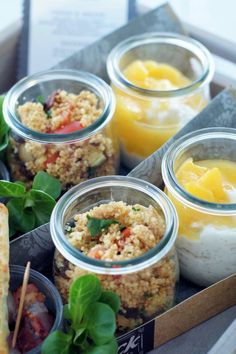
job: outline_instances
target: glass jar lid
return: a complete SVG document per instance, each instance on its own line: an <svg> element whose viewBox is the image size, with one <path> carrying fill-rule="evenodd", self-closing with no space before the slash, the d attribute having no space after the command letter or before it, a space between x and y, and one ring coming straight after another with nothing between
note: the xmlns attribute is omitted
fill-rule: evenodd
<svg viewBox="0 0 236 354"><path fill-rule="evenodd" d="M112 82L119 88L123 90L128 90L138 95L152 97L168 98L180 96L194 92L211 81L214 71L214 65L212 57L207 48L197 41L191 38L177 34L165 32L158 32L156 33L148 33L131 37L117 45L111 52L107 61L107 71ZM191 79L191 83L187 86L181 88L162 91L158 90L142 88L134 84L123 75L123 70L135 60L154 60L159 63L163 63L168 64L178 69L187 77Z"/></svg>
<svg viewBox="0 0 236 354"><path fill-rule="evenodd" d="M5 97L3 105L3 111L4 117L7 123L12 129L16 133L22 137L31 140L42 143L58 143L73 142L87 139L102 129L110 120L113 116L115 108L115 97L110 87L101 79L94 75L87 72L65 69L59 70L47 70L24 78L17 83L10 89ZM22 124L17 113L17 106L33 100L38 96L48 97L50 94L59 89L65 90L69 92L77 94L83 90L89 90L97 96L103 111L101 115L96 121L86 128L71 133L63 134L51 134L34 131Z"/></svg>
<svg viewBox="0 0 236 354"><path fill-rule="evenodd" d="M53 211L50 222L50 229L53 241L56 247L63 256L69 261L77 266L92 272L103 274L125 274L139 271L154 264L167 254L173 246L176 239L178 226L178 220L176 211L173 205L169 199L161 190L149 183L132 177L120 176L109 176L105 177L98 177L82 183L69 190L58 202ZM144 206L152 205L156 209L163 215L165 222L165 232L160 242L153 248L141 256L121 261L110 261L98 260L87 256L72 246L65 235L64 228L67 222L71 220L75 214L88 211L94 207L111 201L122 201L132 205L138 203Z"/></svg>
<svg viewBox="0 0 236 354"><path fill-rule="evenodd" d="M236 164L236 129L230 128L216 127L218 128L211 128L201 129L188 134L175 141L168 149L165 154L162 161L162 174L165 185L172 195L182 202L190 207L199 211L215 215L236 215L236 203L218 203L206 201L198 198L187 192L178 182L176 176L176 172L181 165L187 158L192 157L194 161L198 161L212 159L218 159L234 161Z"/></svg>

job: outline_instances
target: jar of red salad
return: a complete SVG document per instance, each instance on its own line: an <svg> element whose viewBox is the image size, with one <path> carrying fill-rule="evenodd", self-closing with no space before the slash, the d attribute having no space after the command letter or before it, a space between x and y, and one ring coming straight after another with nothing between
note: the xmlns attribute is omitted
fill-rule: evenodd
<svg viewBox="0 0 236 354"><path fill-rule="evenodd" d="M112 127L111 120L114 114L115 102L114 96L109 86L101 79L89 73L72 70L49 70L27 77L15 84L5 97L3 110L5 119L12 130L8 157L12 179L30 182L38 171L45 171L62 182L64 190L72 186L92 177L114 174L118 166L118 145Z"/></svg>

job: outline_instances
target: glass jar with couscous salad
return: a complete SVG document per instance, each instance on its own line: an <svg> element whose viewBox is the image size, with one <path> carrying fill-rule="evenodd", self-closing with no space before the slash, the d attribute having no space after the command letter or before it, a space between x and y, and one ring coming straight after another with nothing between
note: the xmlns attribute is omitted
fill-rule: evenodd
<svg viewBox="0 0 236 354"><path fill-rule="evenodd" d="M129 38L116 46L109 55L107 62L107 70L117 102L114 120L121 144L122 160L128 167L132 168L159 148L170 138L204 108L210 99L209 86L214 70L212 58L208 50L200 43L190 38L176 34L166 33L148 33Z"/></svg>
<svg viewBox="0 0 236 354"><path fill-rule="evenodd" d="M173 305L175 297L175 288L178 277L178 264L174 247L178 225L177 217L175 209L166 195L156 187L144 181L129 177L121 176L106 176L84 182L68 191L59 201L52 214L50 225L52 237L56 247L54 262L54 277L55 283L64 301L67 301L69 286L74 279L88 273L95 273L100 279L104 289L118 293L121 300L121 306L117 319L118 329L121 331L133 328L168 309Z"/></svg>
<svg viewBox="0 0 236 354"><path fill-rule="evenodd" d="M15 84L5 97L3 109L5 120L12 129L8 157L12 179L30 183L37 172L42 170L59 179L62 183L64 189L93 177L107 175L116 173L119 161L118 145L112 122L115 106L115 99L111 89L103 80L89 73L66 69L62 70L52 70L39 73L25 78Z"/></svg>

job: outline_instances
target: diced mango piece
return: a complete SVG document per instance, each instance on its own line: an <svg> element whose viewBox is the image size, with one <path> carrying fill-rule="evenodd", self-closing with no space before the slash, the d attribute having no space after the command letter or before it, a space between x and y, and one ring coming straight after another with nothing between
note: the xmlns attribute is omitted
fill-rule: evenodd
<svg viewBox="0 0 236 354"><path fill-rule="evenodd" d="M208 190L210 190L213 194L215 198L215 201L219 202L223 202L227 201L227 196L223 188L223 180L222 175L219 169L220 168L213 168L209 170L204 174L204 175L200 177L199 182L200 185Z"/></svg>
<svg viewBox="0 0 236 354"><path fill-rule="evenodd" d="M209 169L201 164L194 163L192 158L189 158L183 163L177 172L176 175L178 182L183 186L186 191L195 196L201 199L211 202L227 203L229 198L224 188L224 184L223 175L219 167L214 167L209 166Z"/></svg>
<svg viewBox="0 0 236 354"><path fill-rule="evenodd" d="M153 72L155 72L158 68L159 64L156 61L152 60L147 60L143 62L145 66L149 73L149 76L153 77L152 76Z"/></svg>
<svg viewBox="0 0 236 354"><path fill-rule="evenodd" d="M167 79L173 84L177 86L182 86L181 76L182 78L183 76L180 71L169 65L165 64L159 64L156 66L157 67L152 69L151 74L152 77L159 80Z"/></svg>
<svg viewBox="0 0 236 354"><path fill-rule="evenodd" d="M124 70L124 74L127 79L133 83L136 84L137 82L141 84L143 81L144 83L145 78L148 77L148 71L145 66L143 62L141 60L137 60L133 62Z"/></svg>
<svg viewBox="0 0 236 354"><path fill-rule="evenodd" d="M199 182L189 182L191 183L186 183L184 186L185 190L192 195L200 199L202 199L211 202L215 202L215 198L214 195L211 190L207 190L209 189L203 187Z"/></svg>
<svg viewBox="0 0 236 354"><path fill-rule="evenodd" d="M172 90L176 89L176 85L175 87L169 80L165 79L159 80L149 77L145 79L144 84L145 88L162 91Z"/></svg>
<svg viewBox="0 0 236 354"><path fill-rule="evenodd" d="M191 158L189 158L181 165L176 174L176 177L179 183L183 186L187 183L196 181L203 175L207 172L207 168L206 167L202 167L198 165L193 163L193 159Z"/></svg>

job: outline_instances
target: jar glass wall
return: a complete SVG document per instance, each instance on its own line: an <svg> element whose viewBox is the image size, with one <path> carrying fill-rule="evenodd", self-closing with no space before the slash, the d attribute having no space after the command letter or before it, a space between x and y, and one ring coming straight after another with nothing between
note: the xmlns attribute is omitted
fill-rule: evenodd
<svg viewBox="0 0 236 354"><path fill-rule="evenodd" d="M213 64L211 56L207 49L197 41L180 35L167 33L148 33L148 34L131 37L118 45L114 48L108 58L107 67L113 90L116 96L117 102L115 117L116 128L121 142L122 160L128 167L132 168L159 148L191 119L206 106L210 98L209 85L213 75Z"/></svg>
<svg viewBox="0 0 236 354"><path fill-rule="evenodd" d="M64 190L91 177L113 174L117 171L119 160L118 142L112 124L112 120L115 107L115 98L109 86L99 78L89 73L70 70L50 70L33 75L18 82L8 93L4 101L4 116L7 122L12 129L8 156L11 173L13 180L31 181L36 173L42 170L61 180Z"/></svg>
<svg viewBox="0 0 236 354"><path fill-rule="evenodd" d="M210 128L197 131L181 138L170 147L163 158L162 171L167 194L176 207L179 219L179 228L177 242L177 250L180 263L180 270L182 275L197 284L207 286L232 274L236 271L236 259L235 255L236 241L236 203L234 189L228 189L227 179L229 179L233 186L236 181L234 170L236 166L236 130L224 128ZM206 201L212 194L220 198L225 197L225 191L229 196L229 200L225 202ZM184 176L187 181L184 189L178 180L180 168L185 165ZM199 179L194 180L199 172ZM188 177L193 180L189 183ZM211 169L205 169L206 165ZM204 165L203 161L208 161Z"/></svg>
<svg viewBox="0 0 236 354"><path fill-rule="evenodd" d="M89 272L95 273L100 279L104 288L117 293L121 300L121 308L117 319L119 330L131 329L169 308L173 305L175 293L175 287L178 276L178 264L174 248L178 222L175 209L165 194L152 185L140 180L129 177L111 176L97 178L83 183L67 192L59 201L52 214L50 225L52 237L57 249L54 260L55 282L65 302L66 301L70 283L76 278ZM65 228L75 215L82 214L99 206L99 210L105 206L111 209L117 201L116 219L122 214L127 223L131 214L139 224L141 216L139 208L144 208L147 217L146 226L153 221L147 216L151 209L160 216L164 222L164 233L160 241L146 252L136 257L131 254L123 260L118 260L119 255L113 258L111 251L108 259L102 259L98 257L93 257L91 253L86 254L85 248L75 246L74 235L66 235ZM76 236L81 236L80 240L88 238L84 233L84 229L80 227L76 232ZM109 238L113 238L110 228ZM113 243L109 251L115 247ZM127 214L128 207L131 212ZM149 235L145 234L146 240ZM127 205L122 205L122 201Z"/></svg>

